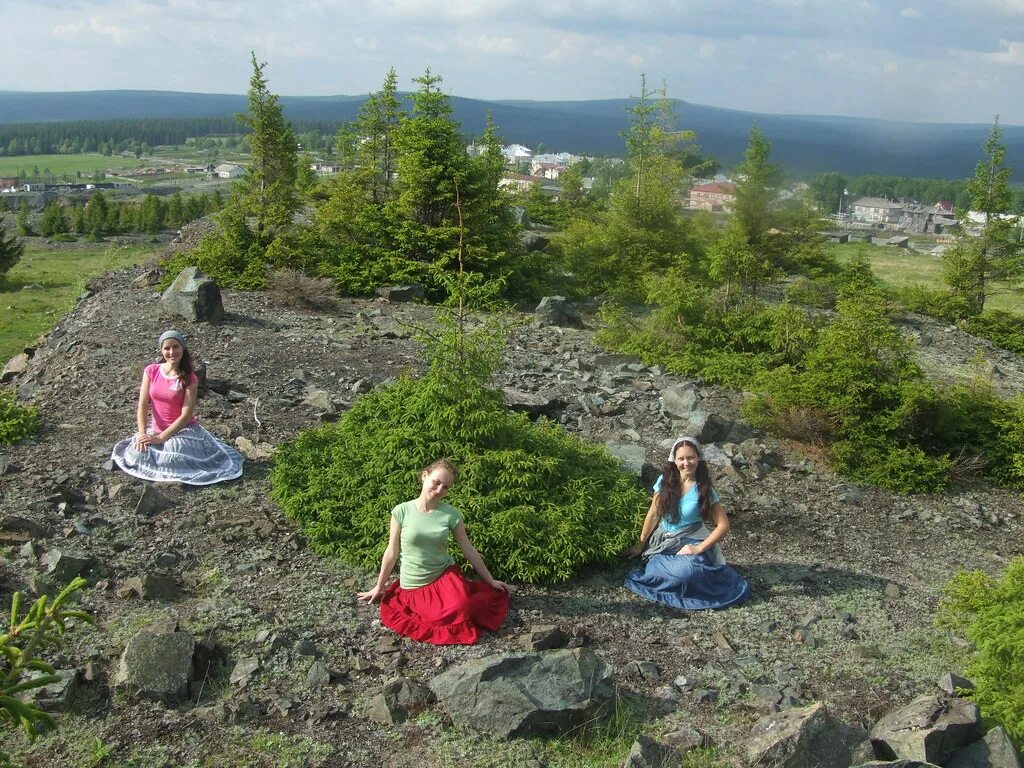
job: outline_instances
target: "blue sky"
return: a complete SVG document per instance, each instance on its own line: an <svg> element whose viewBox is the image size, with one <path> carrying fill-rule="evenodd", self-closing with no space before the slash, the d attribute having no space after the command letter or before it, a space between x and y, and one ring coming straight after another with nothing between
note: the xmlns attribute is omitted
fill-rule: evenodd
<svg viewBox="0 0 1024 768"><path fill-rule="evenodd" d="M693 2L641 0L369 0L247 0L0 0L0 18L10 47L0 70L0 90L93 90L118 88L244 93L250 72L249 50L268 63L267 73L273 92L290 95L359 94L378 89L389 67L395 67L402 89L428 67L444 77L444 88L452 94L485 99L590 99L635 96L643 72L651 84L666 82L670 96L702 104L755 111L846 115L920 121L989 123L998 112L1004 124L1024 124L1024 0L698 0Z"/></svg>

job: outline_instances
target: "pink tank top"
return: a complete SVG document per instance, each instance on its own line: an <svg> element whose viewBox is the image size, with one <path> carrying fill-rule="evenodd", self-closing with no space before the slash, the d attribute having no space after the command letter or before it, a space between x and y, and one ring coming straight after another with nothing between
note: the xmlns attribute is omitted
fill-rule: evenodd
<svg viewBox="0 0 1024 768"><path fill-rule="evenodd" d="M177 377L170 378L162 373L161 364L157 363L149 365L145 370L149 382L149 395L150 399L153 425L158 432L162 431L180 417L184 403L186 391ZM188 386L198 383L198 377L193 372L188 379ZM198 421L194 415L188 424L193 424Z"/></svg>

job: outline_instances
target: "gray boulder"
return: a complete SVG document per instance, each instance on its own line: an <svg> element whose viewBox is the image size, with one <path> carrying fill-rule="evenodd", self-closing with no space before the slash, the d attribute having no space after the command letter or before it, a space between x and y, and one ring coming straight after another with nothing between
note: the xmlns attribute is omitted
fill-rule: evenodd
<svg viewBox="0 0 1024 768"><path fill-rule="evenodd" d="M539 326L552 326L578 328L583 328L583 321L577 309L562 296L547 296L542 298L535 310L536 319Z"/></svg>
<svg viewBox="0 0 1024 768"><path fill-rule="evenodd" d="M532 420L541 416L554 417L566 405L564 401L538 393L527 392L506 386L503 390L503 398L506 406L511 410L527 414Z"/></svg>
<svg viewBox="0 0 1024 768"><path fill-rule="evenodd" d="M909 759L901 759L893 761L872 761L855 766L855 768L941 768L932 763Z"/></svg>
<svg viewBox="0 0 1024 768"><path fill-rule="evenodd" d="M366 708L366 716L373 721L386 725L403 723L411 716L428 707L434 698L429 688L418 681L402 677L389 680L369 701Z"/></svg>
<svg viewBox="0 0 1024 768"><path fill-rule="evenodd" d="M195 640L191 634L177 629L175 622L169 621L155 624L141 630L132 637L123 652L112 682L115 688L125 691L130 697L147 699L173 706L183 701L187 696L192 677Z"/></svg>
<svg viewBox="0 0 1024 768"><path fill-rule="evenodd" d="M646 459L646 452L643 446L632 444L623 444L612 442L606 442L605 447L609 454L617 460L623 469L639 477L643 472Z"/></svg>
<svg viewBox="0 0 1024 768"><path fill-rule="evenodd" d="M623 764L622 768L674 768L681 764L681 753L671 746L659 742L641 733L632 746L629 754Z"/></svg>
<svg viewBox="0 0 1024 768"><path fill-rule="evenodd" d="M700 403L700 397L697 384L693 382L685 382L667 388L661 392L662 414L670 420L681 419L687 419Z"/></svg>
<svg viewBox="0 0 1024 768"><path fill-rule="evenodd" d="M425 291L423 284L414 283L412 284L397 286L387 286L376 289L376 295L392 303L405 303L424 299Z"/></svg>
<svg viewBox="0 0 1024 768"><path fill-rule="evenodd" d="M942 691L951 696L956 696L960 695L960 691L974 691L976 686L974 682L962 676L952 672L947 672L937 681L937 685Z"/></svg>
<svg viewBox="0 0 1024 768"><path fill-rule="evenodd" d="M10 359L3 369L0 373L0 383L6 383L23 373L28 369L29 359L29 355L23 352Z"/></svg>
<svg viewBox="0 0 1024 768"><path fill-rule="evenodd" d="M543 251L550 243L550 237L537 231L525 230L520 233L520 240L527 251L532 252Z"/></svg>
<svg viewBox="0 0 1024 768"><path fill-rule="evenodd" d="M188 267L183 269L161 297L161 307L170 314L182 317L195 322L216 322L223 318L224 311L220 289L215 281L196 267Z"/></svg>
<svg viewBox="0 0 1024 768"><path fill-rule="evenodd" d="M46 567L46 573L50 580L56 587L61 588L77 576L87 577L97 568L97 562L94 557L86 553L55 549L47 552L41 559L42 564Z"/></svg>
<svg viewBox="0 0 1024 768"><path fill-rule="evenodd" d="M60 669L55 671L55 675L59 678L57 681L44 686L28 690L23 698L33 703L45 712L55 712L66 711L72 703L77 689L78 675L77 670ZM45 672L37 671L30 672L27 678L32 679L44 676Z"/></svg>
<svg viewBox="0 0 1024 768"><path fill-rule="evenodd" d="M704 444L733 442L740 443L752 436L754 432L749 426L731 420L717 413L707 411L697 408L673 424L673 431L677 434L692 436Z"/></svg>
<svg viewBox="0 0 1024 768"><path fill-rule="evenodd" d="M756 766L770 766L774 768L821 768L850 765L868 735L865 731L845 725L831 716L823 703L818 702L805 707L794 707L763 717L754 724L746 740L747 765Z"/></svg>
<svg viewBox="0 0 1024 768"><path fill-rule="evenodd" d="M332 396L328 391L314 387L309 387L306 391L303 403L319 413L330 414L335 411L335 406Z"/></svg>
<svg viewBox="0 0 1024 768"><path fill-rule="evenodd" d="M984 738L969 745L955 754L945 765L946 768L1021 768L1021 763L1018 758L1016 749L1005 730L1001 727L996 727L989 731Z"/></svg>
<svg viewBox="0 0 1024 768"><path fill-rule="evenodd" d="M473 660L440 674L430 682L431 688L456 725L465 726L501 739L527 734L560 732L592 719L610 706L614 696L610 667L588 648L577 648L539 653L515 654L504 653Z"/></svg>
<svg viewBox="0 0 1024 768"><path fill-rule="evenodd" d="M529 227L531 222L528 211L523 206L512 206L511 211L514 219L517 225L525 228Z"/></svg>
<svg viewBox="0 0 1024 768"><path fill-rule="evenodd" d="M981 737L981 727L978 707L972 701L939 695L925 695L883 716L871 730L871 740L877 755L885 759L911 759L942 764L963 747Z"/></svg>

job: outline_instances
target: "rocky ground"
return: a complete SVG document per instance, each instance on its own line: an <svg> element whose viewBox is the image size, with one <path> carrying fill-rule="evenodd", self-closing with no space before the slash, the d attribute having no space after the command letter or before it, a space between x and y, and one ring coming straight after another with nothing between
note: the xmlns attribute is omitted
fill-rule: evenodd
<svg viewBox="0 0 1024 768"><path fill-rule="evenodd" d="M267 295L224 292L225 320L212 326L163 317L158 295L138 269L102 277L37 349L26 372L11 383L42 412L39 435L0 451L0 604L15 590L48 592L73 570L87 570L94 585L80 601L96 618L95 628L74 629L54 659L60 668L77 671L78 687L59 731L30 745L19 735L4 745L29 766L508 766L613 765L618 726L628 745L639 730L656 736L683 726L699 728L715 746L714 765L741 766L745 736L756 719L778 705L822 701L847 724L869 726L890 708L932 688L940 674L961 664L967 649L932 627L941 587L959 567L997 572L1023 551L1024 505L1021 495L979 484L928 497L906 497L853 485L829 471L812 448L750 435L736 420L740 395L684 380L594 348L591 331L521 324L512 331L499 383L521 407L542 410L591 442L609 443L630 462L657 464L694 405L725 430L712 451L718 488L734 523L725 554L753 585L753 601L722 612L683 615L645 602L620 587L627 566L591 571L553 589L518 585L506 626L474 647L430 647L395 638L353 594L374 576L316 556L270 498L268 450L324 419L334 419L363 391L423 362L409 326L430 322L428 307L344 299L331 314L306 314L271 304ZM559 740L484 741L455 729L436 705L403 724L384 726L365 716L365 703L395 675L427 681L461 661L522 647L534 627L554 624L612 665L622 704L613 726ZM205 426L251 454L241 481L203 489L166 486L144 494L144 484L103 466L114 443L131 432L140 370L155 357L155 338L172 323L186 333L208 379L198 411ZM119 655L139 628L166 619L191 633L214 659L182 704L172 707L130 699L110 686ZM1002 390L1020 392L1024 362L954 330L917 320L929 370L942 370L942 360L965 371L979 349Z"/></svg>

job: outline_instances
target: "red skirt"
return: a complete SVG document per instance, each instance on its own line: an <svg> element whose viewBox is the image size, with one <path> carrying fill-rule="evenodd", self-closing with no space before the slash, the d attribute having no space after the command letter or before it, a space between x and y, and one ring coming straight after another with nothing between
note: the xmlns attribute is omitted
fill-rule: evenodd
<svg viewBox="0 0 1024 768"><path fill-rule="evenodd" d="M397 580L387 588L381 600L380 611L382 624L399 634L410 637L415 640L436 645L459 644L476 644L481 629L496 631L504 621L509 607L509 596L507 592L492 587L485 582L467 580L457 565L451 565L431 584L416 589L403 589Z"/></svg>

